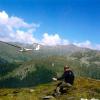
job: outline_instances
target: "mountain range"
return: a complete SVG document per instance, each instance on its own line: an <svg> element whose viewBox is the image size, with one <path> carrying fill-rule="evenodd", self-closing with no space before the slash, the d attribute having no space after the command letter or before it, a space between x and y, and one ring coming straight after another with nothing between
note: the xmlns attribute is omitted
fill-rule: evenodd
<svg viewBox="0 0 100 100"><path fill-rule="evenodd" d="M96 79L100 79L100 51L86 48L81 48L74 45L65 45L47 46L41 45L40 50L36 51L20 52L19 53L19 48L9 45L5 43L0 42L0 87L21 87L32 86L43 83L50 82L52 77L55 76L59 76L61 75L63 71L63 67L66 65L70 66L74 72L76 76L77 77L81 76L84 77L88 77ZM31 44L26 44L14 43L10 43L16 45L23 47L29 48L33 48L33 45Z"/></svg>

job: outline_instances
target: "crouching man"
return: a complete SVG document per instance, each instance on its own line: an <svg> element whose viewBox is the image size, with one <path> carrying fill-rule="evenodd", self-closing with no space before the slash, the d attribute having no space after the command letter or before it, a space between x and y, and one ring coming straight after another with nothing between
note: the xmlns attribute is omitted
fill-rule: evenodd
<svg viewBox="0 0 100 100"><path fill-rule="evenodd" d="M55 93L53 94L53 96L57 96L57 95L60 95L66 92L66 89L69 89L73 85L74 82L74 79L75 77L74 77L74 74L72 70L67 66L64 67L64 72L62 76L58 78L52 78L54 81L61 80L61 82L59 83L58 84L57 87L56 86ZM65 89L65 88L67 88Z"/></svg>

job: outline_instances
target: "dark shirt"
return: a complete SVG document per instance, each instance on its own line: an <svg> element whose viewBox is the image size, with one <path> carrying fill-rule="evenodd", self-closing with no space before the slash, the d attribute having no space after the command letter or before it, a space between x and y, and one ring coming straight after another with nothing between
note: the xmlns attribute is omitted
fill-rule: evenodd
<svg viewBox="0 0 100 100"><path fill-rule="evenodd" d="M72 85L74 81L74 75L72 71L70 70L67 71L66 70L60 78L57 78L57 80L62 80L63 78L66 83L70 83Z"/></svg>

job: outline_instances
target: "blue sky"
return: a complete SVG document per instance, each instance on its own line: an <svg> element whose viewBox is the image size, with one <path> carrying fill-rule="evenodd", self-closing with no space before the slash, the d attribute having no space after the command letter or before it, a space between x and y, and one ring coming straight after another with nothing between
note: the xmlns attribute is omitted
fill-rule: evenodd
<svg viewBox="0 0 100 100"><path fill-rule="evenodd" d="M16 25L14 28L13 26L13 32L17 35L16 36L20 36L17 34L22 34L23 35L27 33L25 32L29 32L30 35L33 35L33 39L34 41L38 42L42 42L46 44L49 43L50 45L50 41L53 41L52 45L56 44L63 43L69 44L67 43L72 43L78 46L88 47L91 48L95 48L100 49L100 42L99 38L100 30L100 1L98 0L0 0L0 9L1 15L2 17L4 13L3 13L4 11L7 16L8 14L8 19L11 19L9 23L8 22L6 23L10 26L12 24L9 24L11 21L14 22L11 18L12 16L23 20L22 21L28 24L30 26L26 27L25 25L23 29L22 25L20 28L15 29ZM6 40L8 34L6 34L5 30L1 30L0 34L4 31L5 35L0 35L1 38L1 39ZM26 35L25 39L28 36L31 38L32 38L32 36L27 35ZM4 27L8 27L9 26L4 26L0 25L0 26ZM8 31L12 32L12 31L11 31L7 29ZM31 28L31 24L33 25ZM29 31L33 29L33 31ZM2 21L1 25L3 23ZM2 37L6 36L5 37L5 38ZM1 19L4 20L6 19ZM15 39L16 40L19 38ZM34 22L34 26L33 24ZM53 40L54 38L54 42Z"/></svg>

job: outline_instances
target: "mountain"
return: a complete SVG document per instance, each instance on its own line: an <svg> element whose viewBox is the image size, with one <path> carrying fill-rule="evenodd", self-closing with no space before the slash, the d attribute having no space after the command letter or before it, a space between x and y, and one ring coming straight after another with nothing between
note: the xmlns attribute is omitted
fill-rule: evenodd
<svg viewBox="0 0 100 100"><path fill-rule="evenodd" d="M85 77L89 77L94 79L98 79L99 81L100 77L100 65L99 65L92 63L88 64L81 62L79 61L81 60L74 59L76 60L72 60L72 58L60 56L52 56L50 57L34 59L30 61L24 63L12 70L8 73L7 73L3 76L0 78L0 85L1 89L3 87L26 87L35 86L43 83L47 83L51 81L52 77L57 77L55 76L60 77L63 72L63 67L67 64L73 71L75 75L75 76L79 77L80 76Z"/></svg>
<svg viewBox="0 0 100 100"><path fill-rule="evenodd" d="M31 54L29 53L25 53L19 52L19 48L9 45L5 43L0 42L0 57L10 62L19 62L23 61L30 60L31 56Z"/></svg>
<svg viewBox="0 0 100 100"><path fill-rule="evenodd" d="M72 53L74 52L83 51L88 51L89 49L84 48L80 48L73 45L63 45L51 46L47 46L41 45L41 49L38 51L36 51L32 50L34 51L24 52L19 52L19 48L15 47L11 45L6 44L6 43L0 41L0 57L10 62L19 62L28 61L34 58L37 58L38 56L45 57L55 55L60 55L67 56ZM11 43L9 44L14 44L14 45L23 47L30 48L32 49L34 44L27 44L15 43Z"/></svg>
<svg viewBox="0 0 100 100"><path fill-rule="evenodd" d="M63 68L66 64L67 65L72 69L75 74L75 76L89 77L95 79L100 79L100 51L88 49L86 48L82 48L72 45L65 45L47 46L41 45L41 47L39 51L20 52L19 53L19 48L9 45L5 43L0 42L0 83L0 87L26 87L35 86L39 84L44 83L50 82L52 77L55 76L60 76L63 72ZM29 48L32 48L32 45L27 44L11 43L12 44Z"/></svg>

